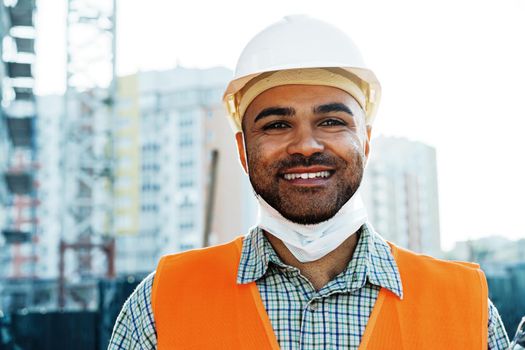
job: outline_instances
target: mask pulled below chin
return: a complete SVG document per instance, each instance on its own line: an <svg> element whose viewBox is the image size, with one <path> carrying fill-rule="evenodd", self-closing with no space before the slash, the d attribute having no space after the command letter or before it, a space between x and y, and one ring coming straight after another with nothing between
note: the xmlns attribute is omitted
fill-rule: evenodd
<svg viewBox="0 0 525 350"><path fill-rule="evenodd" d="M258 203L258 221L257 225L262 229L270 233L280 239L297 259L301 262L309 262L317 260L323 257L334 250L353 234L367 221L367 213L358 189L343 207L330 219L317 224L309 225L297 224L283 217L277 210L272 207L259 195L256 196Z"/></svg>

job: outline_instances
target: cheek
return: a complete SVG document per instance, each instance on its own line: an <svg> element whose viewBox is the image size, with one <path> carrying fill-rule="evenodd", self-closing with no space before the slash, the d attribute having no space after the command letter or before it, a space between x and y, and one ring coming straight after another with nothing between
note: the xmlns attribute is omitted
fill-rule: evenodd
<svg viewBox="0 0 525 350"><path fill-rule="evenodd" d="M343 133L331 135L324 140L324 142L328 149L332 149L337 154L343 155L356 154L357 152L360 154L364 152L364 142L357 134L353 133Z"/></svg>
<svg viewBox="0 0 525 350"><path fill-rule="evenodd" d="M361 139L357 137L355 137L351 139L349 143L349 147L353 150L357 152L362 153L364 152L364 141Z"/></svg>
<svg viewBox="0 0 525 350"><path fill-rule="evenodd" d="M263 142L253 142L249 145L248 152L248 161L259 164L259 166L264 166L272 163L280 157L283 149L284 149L282 142L270 142L267 141Z"/></svg>

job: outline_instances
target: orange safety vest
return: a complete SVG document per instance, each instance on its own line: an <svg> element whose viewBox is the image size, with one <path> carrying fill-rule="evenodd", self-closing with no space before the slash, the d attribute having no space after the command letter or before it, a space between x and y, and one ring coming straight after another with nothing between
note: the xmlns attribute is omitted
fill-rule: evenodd
<svg viewBox="0 0 525 350"><path fill-rule="evenodd" d="M237 285L236 280L242 245L242 237L229 243L214 247L165 256L161 258L155 274L151 300L156 326L159 349L279 349L279 345L255 282ZM477 264L449 262L413 253L389 243L400 272L404 294L402 300L385 288L381 289L371 314L361 342L360 349L448 349L487 349L488 327L488 289L484 275Z"/></svg>

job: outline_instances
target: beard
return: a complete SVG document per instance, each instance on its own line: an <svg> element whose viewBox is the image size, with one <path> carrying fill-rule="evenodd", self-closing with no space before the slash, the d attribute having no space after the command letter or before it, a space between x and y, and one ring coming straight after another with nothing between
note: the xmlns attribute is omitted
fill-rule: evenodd
<svg viewBox="0 0 525 350"><path fill-rule="evenodd" d="M363 176L365 154L360 150L350 150L348 161L329 153L315 153L308 157L298 154L293 154L286 158L265 165L258 151L253 149L247 156L250 181L255 192L284 217L294 223L308 225L317 224L333 217L348 201L355 193L359 187ZM295 186L287 182L282 176L285 170L294 167L307 167L316 165L329 167L335 170L329 179L327 186L313 187L307 187Z"/></svg>

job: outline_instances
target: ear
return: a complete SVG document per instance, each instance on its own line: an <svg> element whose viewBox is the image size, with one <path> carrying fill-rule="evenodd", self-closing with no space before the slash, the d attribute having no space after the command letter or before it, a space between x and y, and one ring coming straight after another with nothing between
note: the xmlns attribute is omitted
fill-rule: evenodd
<svg viewBox="0 0 525 350"><path fill-rule="evenodd" d="M367 161L369 157L370 147L370 141L371 137L372 127L371 125L366 125L366 135L364 151Z"/></svg>
<svg viewBox="0 0 525 350"><path fill-rule="evenodd" d="M245 146L244 141L243 133L238 131L235 135L237 148L240 162L246 174L248 174L248 170Z"/></svg>

